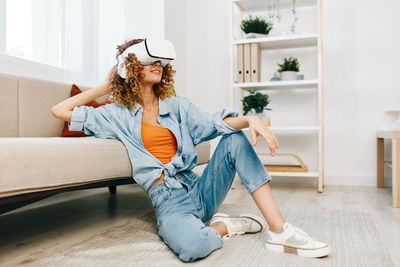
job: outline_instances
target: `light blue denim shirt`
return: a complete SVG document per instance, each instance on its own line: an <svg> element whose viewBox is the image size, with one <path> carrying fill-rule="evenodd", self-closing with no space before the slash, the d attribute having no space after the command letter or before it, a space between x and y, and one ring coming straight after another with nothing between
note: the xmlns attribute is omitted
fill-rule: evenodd
<svg viewBox="0 0 400 267"><path fill-rule="evenodd" d="M135 109L129 109L118 103L111 103L95 108L87 106L75 106L72 113L71 120L68 124L70 131L82 131L86 134L93 135L97 138L112 139L118 139L123 143L127 150L131 162L133 173L133 179L147 192L153 183L164 173L165 184L170 188L181 188L182 184L177 180L179 176L173 177L179 172L186 170L192 170L197 164L197 153L195 146L204 141L211 140L218 136L240 131L231 127L223 121L223 118L231 116L236 117L240 116L238 112L223 108L211 114L207 114L185 97L181 96L172 96L159 101L159 112L157 120L161 126L169 129L175 136L177 143L177 152L168 164L164 164L150 153L143 145L141 134L142 107L138 102Z"/></svg>

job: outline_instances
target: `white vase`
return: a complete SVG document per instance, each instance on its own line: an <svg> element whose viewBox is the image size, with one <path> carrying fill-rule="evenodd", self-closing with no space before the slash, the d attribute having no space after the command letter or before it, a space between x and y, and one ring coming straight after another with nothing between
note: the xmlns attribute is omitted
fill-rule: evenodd
<svg viewBox="0 0 400 267"><path fill-rule="evenodd" d="M296 76L297 72L295 71L283 71L280 73L281 79L282 81L295 80L296 80Z"/></svg>

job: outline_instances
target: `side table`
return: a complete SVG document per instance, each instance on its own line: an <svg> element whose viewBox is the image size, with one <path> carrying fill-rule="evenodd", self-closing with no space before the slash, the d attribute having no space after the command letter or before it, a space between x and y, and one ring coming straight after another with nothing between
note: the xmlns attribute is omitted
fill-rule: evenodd
<svg viewBox="0 0 400 267"><path fill-rule="evenodd" d="M384 187L384 165L386 164L392 168L392 195L393 207L398 208L400 207L400 130L383 130L381 131L377 131L377 187L380 188ZM384 139L392 139L392 162L384 162Z"/></svg>

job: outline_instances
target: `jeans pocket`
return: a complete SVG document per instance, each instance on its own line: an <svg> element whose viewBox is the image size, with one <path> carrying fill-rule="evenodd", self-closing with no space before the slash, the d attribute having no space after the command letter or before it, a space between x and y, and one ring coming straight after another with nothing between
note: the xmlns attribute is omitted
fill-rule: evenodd
<svg viewBox="0 0 400 267"><path fill-rule="evenodd" d="M192 190L188 192L189 195L192 200L193 204L194 203L198 210L201 210L202 207L199 200L198 196L194 190Z"/></svg>
<svg viewBox="0 0 400 267"><path fill-rule="evenodd" d="M156 194L151 198L151 202L154 208L156 209L160 209L163 205L167 203L170 198L170 194L172 194L168 191L164 191L157 194Z"/></svg>

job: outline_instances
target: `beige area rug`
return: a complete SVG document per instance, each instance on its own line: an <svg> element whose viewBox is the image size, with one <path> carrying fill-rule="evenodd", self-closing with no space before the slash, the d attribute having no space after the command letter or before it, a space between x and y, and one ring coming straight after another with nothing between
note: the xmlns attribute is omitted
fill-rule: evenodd
<svg viewBox="0 0 400 267"><path fill-rule="evenodd" d="M190 263L184 263L171 251L158 235L155 223L155 216L152 211L142 218L130 220L125 224L116 228L112 228L95 237L84 242L58 252L34 262L33 266L94 266L98 267L105 266L188 266L276 266L352 266L394 266L380 238L374 223L367 213L352 211L312 209L287 209L281 210L287 221L310 233L310 235L331 245L332 251L330 256L317 259L300 257L295 255L269 252L264 247L264 233L242 235L225 240L224 247L213 252L206 258ZM219 211L235 214L243 212L252 212L261 215L256 206L223 205Z"/></svg>

